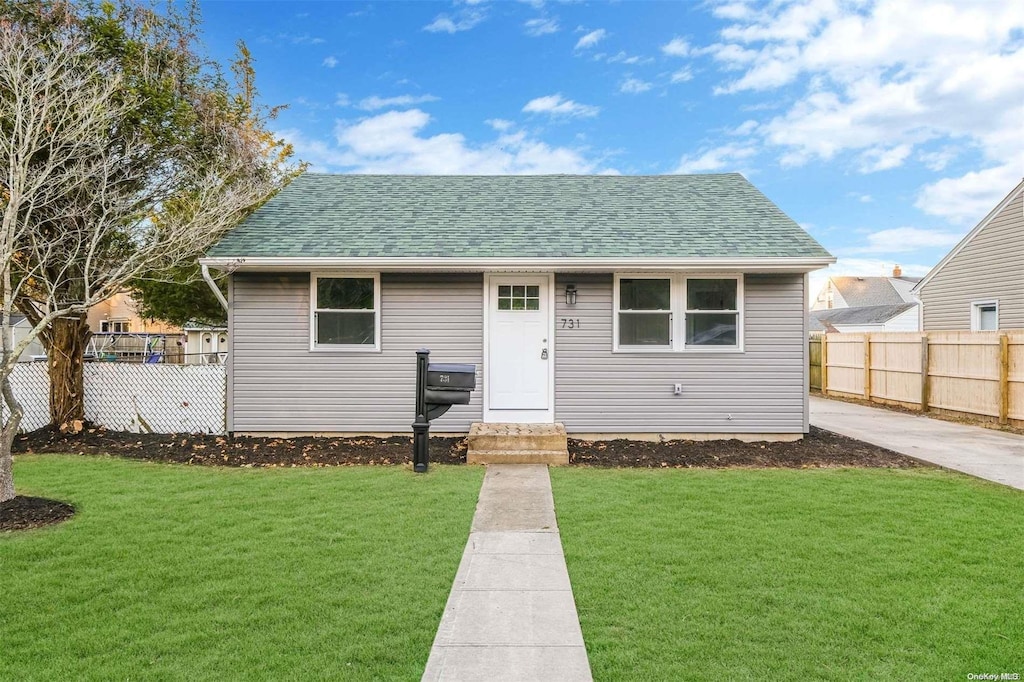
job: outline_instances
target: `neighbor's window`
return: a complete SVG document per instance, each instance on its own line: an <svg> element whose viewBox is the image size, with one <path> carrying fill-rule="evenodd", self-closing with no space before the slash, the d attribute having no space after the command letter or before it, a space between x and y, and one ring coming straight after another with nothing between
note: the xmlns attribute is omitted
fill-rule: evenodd
<svg viewBox="0 0 1024 682"><path fill-rule="evenodd" d="M126 333L130 332L130 321L118 320L103 320L101 323L101 333Z"/></svg>
<svg viewBox="0 0 1024 682"><path fill-rule="evenodd" d="M615 350L630 351L740 350L742 346L742 276L688 276L684 274L668 275L617 275L615 279Z"/></svg>
<svg viewBox="0 0 1024 682"><path fill-rule="evenodd" d="M619 290L618 323L618 345L622 347L631 346L654 347L671 347L673 338L672 331L672 279L636 278L622 278L618 280Z"/></svg>
<svg viewBox="0 0 1024 682"><path fill-rule="evenodd" d="M998 312L998 301L972 302L972 331L994 331L999 329Z"/></svg>
<svg viewBox="0 0 1024 682"><path fill-rule="evenodd" d="M739 312L737 301L738 282L735 278L721 279L709 279L687 278L686 283L686 325L685 342L686 346L718 346L737 347L737 339Z"/></svg>
<svg viewBox="0 0 1024 682"><path fill-rule="evenodd" d="M379 298L379 277L375 275L336 277L314 277L312 289L313 307L313 341L315 347L363 349L373 350L379 347L378 330Z"/></svg>

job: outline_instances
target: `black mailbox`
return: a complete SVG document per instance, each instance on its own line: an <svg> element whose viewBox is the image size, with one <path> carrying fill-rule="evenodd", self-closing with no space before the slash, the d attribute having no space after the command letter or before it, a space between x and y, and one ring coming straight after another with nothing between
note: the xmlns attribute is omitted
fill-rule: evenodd
<svg viewBox="0 0 1024 682"><path fill-rule="evenodd" d="M434 363L428 364L425 388L425 402L429 405L455 405L468 404L470 400L470 393L475 386L475 365L463 364L447 364Z"/></svg>
<svg viewBox="0 0 1024 682"><path fill-rule="evenodd" d="M470 391L475 388L475 365L469 364L458 364L430 363L427 367L426 385L428 389Z"/></svg>
<svg viewBox="0 0 1024 682"><path fill-rule="evenodd" d="M416 418L413 425L414 435L414 471L423 472L427 470L428 458L429 421L448 411L452 405L461 405L470 403L471 392L475 387L475 365L463 364L428 363L429 349L417 350L416 405Z"/></svg>

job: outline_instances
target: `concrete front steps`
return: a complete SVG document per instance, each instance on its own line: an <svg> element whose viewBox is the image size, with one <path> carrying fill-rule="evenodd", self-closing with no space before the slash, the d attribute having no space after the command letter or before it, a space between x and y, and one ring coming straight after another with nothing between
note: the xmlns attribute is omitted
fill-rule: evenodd
<svg viewBox="0 0 1024 682"><path fill-rule="evenodd" d="M567 435L563 424L472 423L468 439L467 464L539 464L568 465Z"/></svg>

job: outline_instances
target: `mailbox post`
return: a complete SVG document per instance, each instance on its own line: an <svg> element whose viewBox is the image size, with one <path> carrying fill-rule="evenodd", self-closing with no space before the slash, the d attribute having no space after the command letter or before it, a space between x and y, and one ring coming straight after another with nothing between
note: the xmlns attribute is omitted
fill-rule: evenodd
<svg viewBox="0 0 1024 682"><path fill-rule="evenodd" d="M429 455L428 449L429 437L429 422L426 415L425 393L426 370L430 353L429 349L421 349L416 352L417 360L415 421L412 426L414 433L414 471L421 473L427 471Z"/></svg>
<svg viewBox="0 0 1024 682"><path fill-rule="evenodd" d="M431 420L445 413L453 404L468 404L470 400L470 393L475 386L475 365L457 364L429 364L429 349L421 349L416 352L417 360L415 421L412 426L414 433L414 472L427 472L429 461L429 426Z"/></svg>

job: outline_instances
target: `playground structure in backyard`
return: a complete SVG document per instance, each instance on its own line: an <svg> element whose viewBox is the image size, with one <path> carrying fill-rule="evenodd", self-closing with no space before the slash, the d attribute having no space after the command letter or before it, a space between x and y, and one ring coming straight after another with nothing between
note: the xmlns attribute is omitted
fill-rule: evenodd
<svg viewBox="0 0 1024 682"><path fill-rule="evenodd" d="M119 332L101 332L92 334L87 345L85 356L86 361L144 363L148 364L163 363L183 363L185 352L179 334L170 334Z"/></svg>

